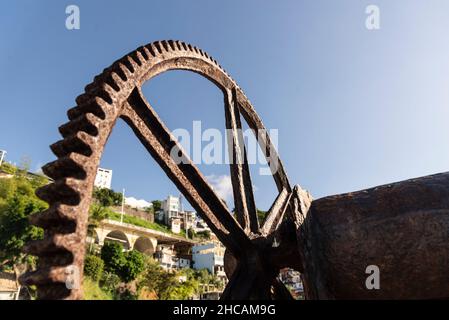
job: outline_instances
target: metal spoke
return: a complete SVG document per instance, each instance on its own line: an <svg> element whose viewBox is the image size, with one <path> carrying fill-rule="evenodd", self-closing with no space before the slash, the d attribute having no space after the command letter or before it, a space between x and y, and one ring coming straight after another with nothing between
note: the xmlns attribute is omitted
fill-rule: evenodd
<svg viewBox="0 0 449 320"><path fill-rule="evenodd" d="M230 90L226 90L225 99L225 112L228 143L228 148L230 163L230 171L232 183L236 216L239 223L246 233L252 232L256 233L259 229L258 221L251 180L246 151L243 136L239 110L235 89Z"/></svg>
<svg viewBox="0 0 449 320"><path fill-rule="evenodd" d="M182 192L193 207L199 212L223 244L227 247L238 257L242 249L251 245L249 239L228 210L225 204L215 193L198 169L186 155L179 144L143 96L139 88L135 88L125 103L121 117L127 122L139 138L142 143L168 176ZM177 161L173 158L176 153Z"/></svg>
<svg viewBox="0 0 449 320"><path fill-rule="evenodd" d="M271 141L270 137L257 113L252 105L246 97L240 87L236 92L241 114L253 132L256 137L260 147L269 163L275 162L275 169L273 173L273 177L277 186L279 192L281 192L284 187L290 192L292 191L289 181L281 160L276 149Z"/></svg>
<svg viewBox="0 0 449 320"><path fill-rule="evenodd" d="M288 206L292 194L288 192L285 187L279 194L272 205L267 214L267 217L262 226L261 229L262 234L266 236L274 232L277 228L281 221Z"/></svg>

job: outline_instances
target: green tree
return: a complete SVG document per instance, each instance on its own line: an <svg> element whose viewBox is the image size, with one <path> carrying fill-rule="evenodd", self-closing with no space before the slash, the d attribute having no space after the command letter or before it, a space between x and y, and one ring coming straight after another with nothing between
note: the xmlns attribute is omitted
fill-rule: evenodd
<svg viewBox="0 0 449 320"><path fill-rule="evenodd" d="M211 232L208 230L203 230L205 231L201 231L197 232L197 236L200 238L207 240L209 240L211 237Z"/></svg>
<svg viewBox="0 0 449 320"><path fill-rule="evenodd" d="M102 259L101 258L94 255L87 255L85 258L84 267L84 271L85 275L90 277L92 280L96 281L96 282L100 280L102 276L104 267L104 263Z"/></svg>
<svg viewBox="0 0 449 320"><path fill-rule="evenodd" d="M257 214L258 220L260 224L263 224L264 220L265 221L267 213L267 211L262 211L264 210L257 209Z"/></svg>
<svg viewBox="0 0 449 320"><path fill-rule="evenodd" d="M125 253L125 263L121 266L119 275L124 282L130 282L134 280L144 271L145 267L145 258L143 254L135 250L132 250Z"/></svg>
<svg viewBox="0 0 449 320"><path fill-rule="evenodd" d="M117 295L116 294L121 281L119 276L114 273L106 271L104 271L101 278L99 283L102 290L113 296Z"/></svg>
<svg viewBox="0 0 449 320"><path fill-rule="evenodd" d="M43 210L49 206L46 203L40 200L35 196L33 187L30 181L23 177L16 176L8 181L4 179L0 179L0 236L0 268L8 267L10 268L17 264L28 263L33 264L35 259L22 253L22 248L28 241L41 239L43 235L43 230L34 226L30 225L28 220L30 215Z"/></svg>
<svg viewBox="0 0 449 320"><path fill-rule="evenodd" d="M89 215L89 222L95 226L98 226L101 221L108 218L109 214L109 210L105 207L100 204L93 204L90 206Z"/></svg>
<svg viewBox="0 0 449 320"><path fill-rule="evenodd" d="M109 272L116 273L114 274L120 275L120 271L125 262L125 256L123 252L123 247L119 243L113 242L106 242L103 246L101 250L101 258L104 262L104 269Z"/></svg>
<svg viewBox="0 0 449 320"><path fill-rule="evenodd" d="M113 242L108 242L101 248L101 257L104 262L106 271L114 273L119 276L122 281L127 283L134 280L144 271L145 267L145 256L136 250L132 250L125 253L123 252L123 248L120 244Z"/></svg>
<svg viewBox="0 0 449 320"><path fill-rule="evenodd" d="M155 213L159 211L160 209L161 211L162 203L160 200L154 200L152 201L153 207L153 212Z"/></svg>
<svg viewBox="0 0 449 320"><path fill-rule="evenodd" d="M97 201L100 204L105 207L113 206L117 206L121 205L123 200L123 196L122 193L114 192L113 190L106 188L95 188L94 187L93 196Z"/></svg>

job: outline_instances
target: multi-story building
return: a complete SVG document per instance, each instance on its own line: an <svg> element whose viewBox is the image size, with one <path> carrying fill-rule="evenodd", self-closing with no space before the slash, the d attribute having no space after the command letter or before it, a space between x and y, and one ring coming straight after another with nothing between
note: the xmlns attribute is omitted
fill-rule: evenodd
<svg viewBox="0 0 449 320"><path fill-rule="evenodd" d="M0 150L0 164L1 166L5 158L7 152L3 150Z"/></svg>
<svg viewBox="0 0 449 320"><path fill-rule="evenodd" d="M225 247L221 243L217 242L210 242L207 243L196 245L192 247L192 255L193 265L194 269L207 269L212 274L216 276L226 282L226 275L224 271L224 259Z"/></svg>
<svg viewBox="0 0 449 320"><path fill-rule="evenodd" d="M186 230L193 227L195 222L196 216L196 212L186 210L182 210L181 201L180 197L176 197L171 195L167 197L167 199L162 201L161 206L161 212L158 213L158 220L162 221L165 225L169 226L174 233L180 233L181 229Z"/></svg>
<svg viewBox="0 0 449 320"><path fill-rule="evenodd" d="M94 185L99 188L105 188L109 189L111 188L112 176L112 170L108 169L100 168L98 168L97 173L95 180Z"/></svg>
<svg viewBox="0 0 449 320"><path fill-rule="evenodd" d="M161 208L163 212L163 222L168 226L170 226L171 220L174 218L180 218L179 211L180 213L180 198L175 196L169 195L166 200L163 200L161 204Z"/></svg>
<svg viewBox="0 0 449 320"><path fill-rule="evenodd" d="M182 256L178 255L173 245L168 245L162 244L158 245L156 251L154 255L156 262L157 260L163 269L168 270L176 270L184 268L190 268L191 264L191 259L186 256Z"/></svg>

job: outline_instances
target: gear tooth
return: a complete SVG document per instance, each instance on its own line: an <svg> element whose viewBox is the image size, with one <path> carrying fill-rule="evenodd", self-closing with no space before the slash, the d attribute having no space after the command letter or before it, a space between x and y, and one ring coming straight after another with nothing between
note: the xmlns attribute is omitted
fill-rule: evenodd
<svg viewBox="0 0 449 320"><path fill-rule="evenodd" d="M102 97L95 97L95 102L102 108L106 109L111 107L111 104L103 99Z"/></svg>
<svg viewBox="0 0 449 320"><path fill-rule="evenodd" d="M72 206L65 205L60 203L56 203L51 205L48 209L35 214L31 215L29 219L31 224L43 228L50 228L50 227L58 224L63 226L65 228L62 233L66 233L75 232L76 228L76 222L77 214L76 209Z"/></svg>
<svg viewBox="0 0 449 320"><path fill-rule="evenodd" d="M123 87L125 83L121 78L116 72L112 72L111 75L112 80L115 82L119 89L120 91L122 87Z"/></svg>
<svg viewBox="0 0 449 320"><path fill-rule="evenodd" d="M77 153L83 155L87 157L91 156L93 152L91 145L95 145L96 139L85 132L80 131L73 135L74 136L67 137L51 145L50 147L54 154L59 157L64 157L71 153Z"/></svg>
<svg viewBox="0 0 449 320"><path fill-rule="evenodd" d="M186 43L181 41L180 43L183 48L185 51L189 51L189 49Z"/></svg>
<svg viewBox="0 0 449 320"><path fill-rule="evenodd" d="M85 93L80 94L75 100L77 104L78 105L82 105L88 103L89 101L92 97L89 93L85 92ZM88 91L92 91L92 87L91 89Z"/></svg>
<svg viewBox="0 0 449 320"><path fill-rule="evenodd" d="M155 50L156 48L155 53L158 54L162 54L163 52L161 44L159 41L155 41L157 42L154 42L150 45L154 46Z"/></svg>
<svg viewBox="0 0 449 320"><path fill-rule="evenodd" d="M89 92L93 90L96 86L96 83L94 82L91 83L85 86L84 90L86 91L84 92Z"/></svg>
<svg viewBox="0 0 449 320"><path fill-rule="evenodd" d="M23 274L19 279L19 282L23 285L42 285L58 283L64 284L68 278L70 271L67 267L58 267L50 268L42 268L37 271L34 271Z"/></svg>
<svg viewBox="0 0 449 320"><path fill-rule="evenodd" d="M173 40L168 40L167 42L169 46L171 49L172 50L177 50L176 46L175 45L175 41Z"/></svg>
<svg viewBox="0 0 449 320"><path fill-rule="evenodd" d="M85 179L87 174L83 168L83 164L87 162L88 158L79 154L72 153L67 156L58 159L52 162L48 163L42 167L43 172L48 176L56 180L57 179L71 177L78 179Z"/></svg>
<svg viewBox="0 0 449 320"><path fill-rule="evenodd" d="M145 47L149 52L152 57L155 57L156 55L156 51L157 51L153 43L146 45Z"/></svg>
<svg viewBox="0 0 449 320"><path fill-rule="evenodd" d="M126 77L126 81L127 81L132 78L132 74L130 70L127 66L124 65L126 64L120 63L119 62L119 67L122 72L123 72Z"/></svg>
<svg viewBox="0 0 449 320"><path fill-rule="evenodd" d="M124 57L122 61L123 63L128 69L131 73L131 74L135 73L136 70L138 66L136 62L133 60L131 56L128 55Z"/></svg>
<svg viewBox="0 0 449 320"><path fill-rule="evenodd" d="M163 50L167 52L170 51L168 43L166 40L162 40L160 43L161 43Z"/></svg>
<svg viewBox="0 0 449 320"><path fill-rule="evenodd" d="M101 119L97 117L91 113L86 113L81 115L77 118L70 121L64 124L59 127L59 131L63 137L71 136L72 135L79 131L87 132L89 135L96 136L98 135L98 126Z"/></svg>
<svg viewBox="0 0 449 320"><path fill-rule="evenodd" d="M126 58L130 64L131 64L133 68L132 72L134 73L138 70L140 65L136 62L137 58L132 57L135 56L135 52L134 52L130 55L126 56Z"/></svg>
<svg viewBox="0 0 449 320"><path fill-rule="evenodd" d="M79 117L86 113L92 113L98 117L104 120L106 115L99 105L95 103L95 99L89 102L90 103L80 105L72 108L67 111L67 113L69 120L74 120Z"/></svg>
<svg viewBox="0 0 449 320"><path fill-rule="evenodd" d="M146 60L149 60L152 55L150 51L146 46L142 46L142 55L144 55Z"/></svg>
<svg viewBox="0 0 449 320"><path fill-rule="evenodd" d="M85 181L71 178L64 178L56 181L50 184L44 186L36 190L36 195L41 199L45 201L50 204L56 203L58 202L74 206L78 205L81 201L81 197L80 193L75 190L86 190Z"/></svg>
<svg viewBox="0 0 449 320"><path fill-rule="evenodd" d="M137 53L138 51L136 50L130 53L126 56L129 61L133 66L133 72L136 72L138 69L142 64L144 60L141 61L138 56Z"/></svg>
<svg viewBox="0 0 449 320"><path fill-rule="evenodd" d="M181 51L185 50L184 49L182 45L182 42L178 40L175 40L174 43L176 47L176 50Z"/></svg>
<svg viewBox="0 0 449 320"><path fill-rule="evenodd" d="M139 64L139 66L143 65L143 63L147 60L142 53L138 50L135 51L137 59L140 62L135 61Z"/></svg>
<svg viewBox="0 0 449 320"><path fill-rule="evenodd" d="M140 55L139 59L140 59L142 63L146 62L149 58L149 53L147 49L143 46L140 47L136 49L138 57Z"/></svg>
<svg viewBox="0 0 449 320"><path fill-rule="evenodd" d="M109 84L106 82L105 81L102 85L103 90L107 93L106 99L104 100L109 101L107 100L111 101L111 103L115 100L117 95L117 91Z"/></svg>
<svg viewBox="0 0 449 320"><path fill-rule="evenodd" d="M66 248L59 245L62 242L59 238L63 235L54 235L52 236L48 236L41 240L36 240L28 242L23 248L23 251L26 253L37 256L45 256L51 254L56 254L59 252L70 251Z"/></svg>

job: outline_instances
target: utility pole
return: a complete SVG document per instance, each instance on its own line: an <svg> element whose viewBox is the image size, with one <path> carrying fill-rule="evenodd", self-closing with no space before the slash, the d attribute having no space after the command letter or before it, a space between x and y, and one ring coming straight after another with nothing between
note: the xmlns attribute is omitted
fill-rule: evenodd
<svg viewBox="0 0 449 320"><path fill-rule="evenodd" d="M185 231L186 239L188 239L189 238L188 233L187 217L186 213L183 209L182 200L182 194L180 194L179 197L179 203L181 215L183 216L185 227Z"/></svg>
<svg viewBox="0 0 449 320"><path fill-rule="evenodd" d="M3 150L0 150L0 166L1 166L5 156L7 152Z"/></svg>
<svg viewBox="0 0 449 320"><path fill-rule="evenodd" d="M122 199L121 214L121 218L120 223L123 224L124 209L125 199L125 190L123 187L122 194Z"/></svg>

